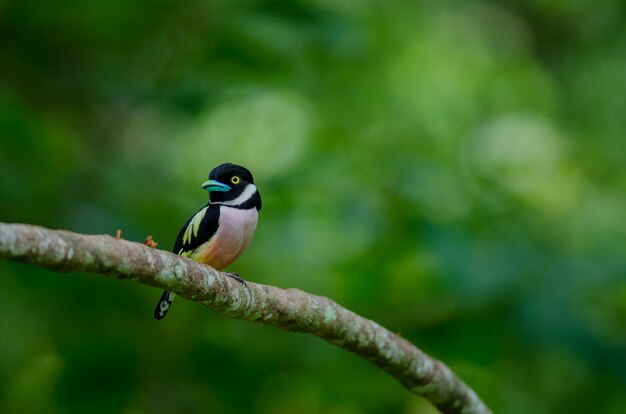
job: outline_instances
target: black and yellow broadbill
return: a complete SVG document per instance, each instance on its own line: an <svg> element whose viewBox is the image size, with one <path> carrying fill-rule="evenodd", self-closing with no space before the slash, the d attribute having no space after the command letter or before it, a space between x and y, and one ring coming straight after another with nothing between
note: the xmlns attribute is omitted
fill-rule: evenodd
<svg viewBox="0 0 626 414"><path fill-rule="evenodd" d="M228 162L214 168L209 175L209 180L202 184L202 188L209 192L209 202L189 219L181 229L174 245L173 252L177 254L207 265L221 271L235 261L247 247L256 229L258 218L258 213L261 209L261 198L249 169ZM154 313L155 319L162 319L167 313L175 296L171 291L164 291ZM244 280L232 273L226 273L243 284Z"/></svg>

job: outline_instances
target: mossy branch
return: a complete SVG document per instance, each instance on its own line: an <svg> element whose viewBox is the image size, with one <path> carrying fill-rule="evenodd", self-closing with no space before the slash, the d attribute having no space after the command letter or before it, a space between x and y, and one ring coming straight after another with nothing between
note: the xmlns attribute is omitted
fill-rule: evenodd
<svg viewBox="0 0 626 414"><path fill-rule="evenodd" d="M170 253L133 242L118 239L105 235L85 235L64 231L57 231L30 225L0 223L0 258L32 264L61 272L87 272L136 281L143 284L170 290L183 297L202 304L223 315L238 319L269 324L290 331L314 334L371 362L394 377L412 392L424 397L443 413L483 414L491 412L471 389L444 364L428 356L408 341L377 324L344 308L327 298L313 295L297 289L285 289L248 282L246 287L216 270Z"/></svg>

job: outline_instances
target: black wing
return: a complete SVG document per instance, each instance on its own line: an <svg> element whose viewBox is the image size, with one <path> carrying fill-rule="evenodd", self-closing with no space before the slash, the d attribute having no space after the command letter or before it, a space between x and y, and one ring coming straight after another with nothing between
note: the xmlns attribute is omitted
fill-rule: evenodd
<svg viewBox="0 0 626 414"><path fill-rule="evenodd" d="M207 205L201 209L191 217L187 221L180 231L174 245L173 252L179 255L192 252L198 247L210 239L217 231L219 223L219 206L215 205ZM159 320L165 317L172 303L174 296L172 292L166 290L163 293L154 311L154 318Z"/></svg>
<svg viewBox="0 0 626 414"><path fill-rule="evenodd" d="M186 253L192 252L198 247L209 240L217 231L219 219L219 205L207 205L190 217L180 231L174 245L173 252L179 255Z"/></svg>

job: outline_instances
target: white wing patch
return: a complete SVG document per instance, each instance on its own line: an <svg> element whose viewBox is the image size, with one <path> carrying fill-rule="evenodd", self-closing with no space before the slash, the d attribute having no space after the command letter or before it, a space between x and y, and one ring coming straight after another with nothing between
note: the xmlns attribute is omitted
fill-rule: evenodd
<svg viewBox="0 0 626 414"><path fill-rule="evenodd" d="M200 210L192 219L186 229L183 235L183 244L187 244L191 243L192 237L197 237L200 225L208 209L208 206Z"/></svg>

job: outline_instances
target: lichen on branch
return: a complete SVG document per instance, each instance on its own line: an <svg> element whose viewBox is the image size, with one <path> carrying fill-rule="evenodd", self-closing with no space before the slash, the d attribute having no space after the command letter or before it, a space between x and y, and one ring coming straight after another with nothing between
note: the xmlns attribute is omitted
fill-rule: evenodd
<svg viewBox="0 0 626 414"><path fill-rule="evenodd" d="M27 263L62 272L81 271L123 279L130 279L140 283L172 291L182 297L201 303L224 316L276 326L289 331L308 333L318 336L371 362L394 377L411 392L423 396L443 413L484 414L491 412L471 389L443 363L427 355L405 339L381 326L346 309L327 298L306 293L298 289L285 289L248 282L244 285L210 267L150 246L104 235L86 235L29 225L0 223L0 258Z"/></svg>

